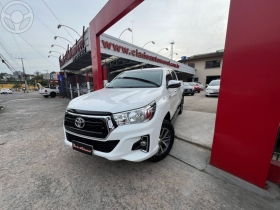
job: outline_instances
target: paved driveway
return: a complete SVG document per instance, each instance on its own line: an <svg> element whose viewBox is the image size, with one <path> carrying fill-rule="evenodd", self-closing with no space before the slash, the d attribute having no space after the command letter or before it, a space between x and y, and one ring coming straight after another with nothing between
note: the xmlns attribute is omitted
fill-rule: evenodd
<svg viewBox="0 0 280 210"><path fill-rule="evenodd" d="M44 98L33 92L28 95L19 92L8 98L1 97L4 107L0 112L1 127L0 134L0 152L1 156L0 167L0 209L109 209L279 209L280 200L264 197L223 181L179 160L175 154L170 155L164 160L158 163L146 161L139 163L120 161L113 162L96 156L91 157L75 151L64 145L63 140L62 124L65 108L69 100L60 98ZM193 148L193 155L197 154ZM180 145L175 142L175 147ZM201 168L205 167L201 163Z"/></svg>

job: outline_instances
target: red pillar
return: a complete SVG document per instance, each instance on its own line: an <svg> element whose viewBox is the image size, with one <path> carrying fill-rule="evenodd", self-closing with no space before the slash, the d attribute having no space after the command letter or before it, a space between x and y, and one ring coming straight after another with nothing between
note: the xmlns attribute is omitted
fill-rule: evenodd
<svg viewBox="0 0 280 210"><path fill-rule="evenodd" d="M218 104L216 122L212 152L210 164L239 177L264 189L267 178L280 120L280 65L279 61L280 51L280 1L232 0L230 6L229 18L226 39L225 49L221 79L221 89Z"/></svg>
<svg viewBox="0 0 280 210"><path fill-rule="evenodd" d="M101 10L90 23L90 34L91 48L92 68L93 76L94 90L98 90L103 88L102 73L101 59L100 48L100 40L99 36L103 33L113 25L119 20L145 0L109 0L105 6Z"/></svg>

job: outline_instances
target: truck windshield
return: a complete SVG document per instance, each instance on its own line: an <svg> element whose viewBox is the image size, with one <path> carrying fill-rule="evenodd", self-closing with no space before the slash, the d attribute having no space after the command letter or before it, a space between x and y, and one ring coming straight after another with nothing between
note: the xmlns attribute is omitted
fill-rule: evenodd
<svg viewBox="0 0 280 210"><path fill-rule="evenodd" d="M126 72L122 73L115 78L107 87L108 88L153 88L160 87L162 83L162 79L163 71L161 70L140 70L138 71L134 71Z"/></svg>

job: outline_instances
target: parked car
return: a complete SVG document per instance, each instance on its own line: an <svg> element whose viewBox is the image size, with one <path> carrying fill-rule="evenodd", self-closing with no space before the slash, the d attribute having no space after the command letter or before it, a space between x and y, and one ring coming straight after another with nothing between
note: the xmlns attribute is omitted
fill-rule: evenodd
<svg viewBox="0 0 280 210"><path fill-rule="evenodd" d="M2 88L0 92L2 94L12 94L13 92L13 91L7 88Z"/></svg>
<svg viewBox="0 0 280 210"><path fill-rule="evenodd" d="M184 95L190 95L188 94L193 95L195 94L195 92L194 87L189 84L190 83L185 82L183 83L184 85Z"/></svg>
<svg viewBox="0 0 280 210"><path fill-rule="evenodd" d="M202 92L204 90L204 86L199 82L195 82L196 84L200 86Z"/></svg>
<svg viewBox="0 0 280 210"><path fill-rule="evenodd" d="M212 80L207 87L206 90L205 96L207 97L210 96L217 96L219 95L220 85L220 80Z"/></svg>
<svg viewBox="0 0 280 210"><path fill-rule="evenodd" d="M137 162L149 159L155 162L162 160L169 154L174 142L175 132L172 123L176 119L177 115L182 113L184 100L183 91L183 85L178 80L174 70L165 68L150 68L127 71L120 74L104 88L81 96L71 100L66 110L63 127L65 136L64 140L65 144L71 147L75 150L90 155L97 155L112 160L125 160Z"/></svg>
<svg viewBox="0 0 280 210"><path fill-rule="evenodd" d="M189 82L190 85L193 86L195 91L199 93L200 93L201 89L201 88L197 83L193 82Z"/></svg>

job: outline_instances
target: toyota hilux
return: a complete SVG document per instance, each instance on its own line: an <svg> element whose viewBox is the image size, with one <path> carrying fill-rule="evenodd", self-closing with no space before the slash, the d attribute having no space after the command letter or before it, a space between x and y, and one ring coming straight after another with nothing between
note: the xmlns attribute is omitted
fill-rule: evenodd
<svg viewBox="0 0 280 210"><path fill-rule="evenodd" d="M75 150L90 155L97 155L112 160L125 160L138 162L148 159L155 162L160 161L168 155L173 145L174 141L175 132L172 124L178 115L182 113L184 100L183 87L178 79L174 70L165 68L152 68L127 71L121 73L102 89L76 98L71 101L66 109L64 124L65 144L70 146Z"/></svg>

